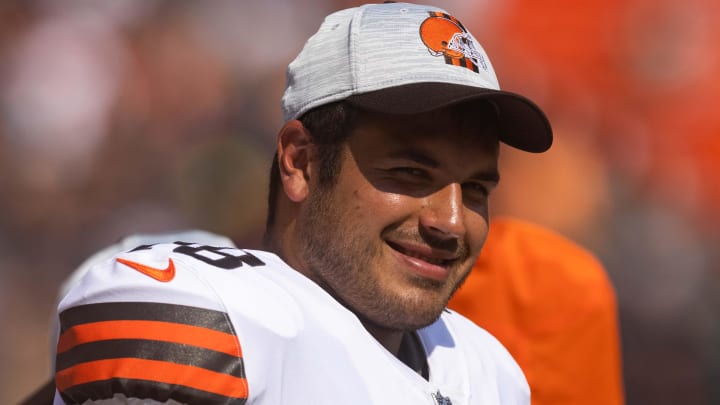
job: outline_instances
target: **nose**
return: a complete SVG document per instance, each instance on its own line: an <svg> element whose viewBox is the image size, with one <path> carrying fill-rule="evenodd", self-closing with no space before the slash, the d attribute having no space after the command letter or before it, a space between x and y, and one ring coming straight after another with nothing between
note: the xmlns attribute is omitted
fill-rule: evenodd
<svg viewBox="0 0 720 405"><path fill-rule="evenodd" d="M457 183L452 183L429 195L424 198L424 204L420 216L420 223L424 228L432 233L437 237L444 239L458 239L464 236L466 231L466 227L463 208L462 186Z"/></svg>

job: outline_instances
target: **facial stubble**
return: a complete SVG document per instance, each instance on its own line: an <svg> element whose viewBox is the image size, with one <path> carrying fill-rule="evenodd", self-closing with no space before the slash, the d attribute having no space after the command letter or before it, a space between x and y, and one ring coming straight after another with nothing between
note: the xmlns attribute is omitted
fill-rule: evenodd
<svg viewBox="0 0 720 405"><path fill-rule="evenodd" d="M398 292L384 285L376 271L369 267L383 262L383 255L389 253L380 235L374 236L361 221L347 221L353 213L342 211L334 199L334 186L315 190L308 198L304 213L298 223L298 237L300 249L311 278L343 305L358 316L365 323L369 322L384 329L404 331L415 330L433 323L440 315L452 295L467 277L471 264L452 273L462 275L450 288L444 283L418 277L407 279L409 286L403 291ZM392 224L384 231L395 232ZM338 229L344 224L346 229ZM463 254L467 255L467 248Z"/></svg>

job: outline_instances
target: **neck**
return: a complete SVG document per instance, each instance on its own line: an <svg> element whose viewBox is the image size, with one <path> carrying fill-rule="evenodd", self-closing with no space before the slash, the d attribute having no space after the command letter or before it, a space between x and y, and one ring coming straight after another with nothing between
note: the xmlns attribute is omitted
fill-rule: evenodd
<svg viewBox="0 0 720 405"><path fill-rule="evenodd" d="M363 324L373 337L385 347L390 352L407 366L426 379L430 378L426 354L417 336L414 331L397 331L379 327L376 325L365 322Z"/></svg>
<svg viewBox="0 0 720 405"><path fill-rule="evenodd" d="M404 332L402 331L392 330L378 326L370 322L363 320L362 323L366 330L383 346L391 353L396 356L399 354Z"/></svg>

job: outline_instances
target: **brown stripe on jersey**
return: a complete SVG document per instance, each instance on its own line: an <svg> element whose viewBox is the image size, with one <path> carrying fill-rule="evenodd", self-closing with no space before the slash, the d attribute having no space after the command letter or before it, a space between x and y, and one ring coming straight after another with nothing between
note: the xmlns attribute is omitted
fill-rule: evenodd
<svg viewBox="0 0 720 405"><path fill-rule="evenodd" d="M57 372L55 380L59 390L63 391L70 387L95 381L109 380L113 378L120 378L153 381L198 389L231 397L241 397L247 395L246 380L232 376L207 370L197 367L158 361L133 358L119 358L86 362Z"/></svg>
<svg viewBox="0 0 720 405"><path fill-rule="evenodd" d="M241 358L212 350L188 345L150 340L137 339L133 340L111 340L88 343L81 345L57 355L56 362L56 370L63 370L81 363L111 358L134 358L163 361L197 367L241 378L245 378L243 362Z"/></svg>
<svg viewBox="0 0 720 405"><path fill-rule="evenodd" d="M188 306L142 302L92 304L69 309L60 314L62 332L58 341L56 368L56 384L61 394L72 399L71 403L81 403L88 399L110 398L117 393L138 398L140 394L129 388L142 387L142 398L152 398L162 402L175 397L176 390L186 396L196 392L201 397L185 402L196 403L213 403L201 399L207 395L223 398L219 403L243 401L249 396L240 343L226 313ZM95 394L99 389L107 395L100 397Z"/></svg>
<svg viewBox="0 0 720 405"><path fill-rule="evenodd" d="M209 392L178 386L150 381L120 379L115 378L110 380L78 385L65 391L61 395L64 401L69 404L81 403L88 398L109 398L118 392L132 392L136 398L144 399L151 398L163 403L171 399L184 404L231 405L242 405L246 404L246 398L232 398L216 395ZM164 396L156 394L157 392L164 393Z"/></svg>
<svg viewBox="0 0 720 405"><path fill-rule="evenodd" d="M60 314L61 331L79 324L109 320L153 320L192 325L234 334L229 322L225 313L218 311L182 305L147 302L116 302L109 303L88 304L67 309Z"/></svg>

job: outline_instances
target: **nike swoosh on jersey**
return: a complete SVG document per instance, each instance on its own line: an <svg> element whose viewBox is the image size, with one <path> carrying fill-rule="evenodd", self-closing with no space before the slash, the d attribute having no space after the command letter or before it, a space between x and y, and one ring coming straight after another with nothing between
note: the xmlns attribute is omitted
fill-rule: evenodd
<svg viewBox="0 0 720 405"><path fill-rule="evenodd" d="M115 302L90 304L69 308L60 314L61 331L57 348L55 384L66 403L79 404L88 400L111 399L118 393L130 398L145 398L164 403L172 399L180 403L216 405L245 405L248 397L248 388L241 345L226 313L197 307L151 302Z"/></svg>
<svg viewBox="0 0 720 405"><path fill-rule="evenodd" d="M117 262L124 264L143 274L144 274L156 280L163 282L167 282L171 281L174 277L176 273L174 263L172 259L167 259L170 261L166 269L160 269L156 268L139 263L120 258L116 258Z"/></svg>

